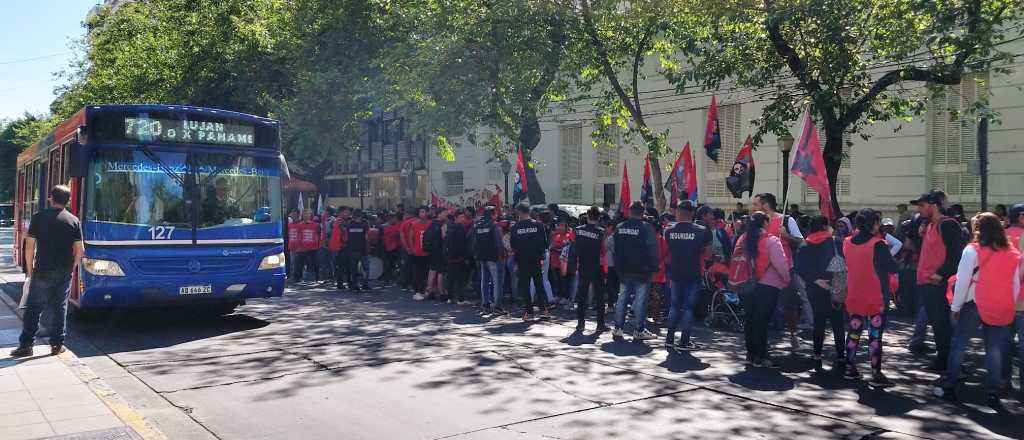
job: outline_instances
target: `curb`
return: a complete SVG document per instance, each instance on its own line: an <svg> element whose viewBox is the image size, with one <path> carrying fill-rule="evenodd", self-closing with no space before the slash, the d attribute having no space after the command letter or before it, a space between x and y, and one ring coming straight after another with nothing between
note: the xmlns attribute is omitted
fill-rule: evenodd
<svg viewBox="0 0 1024 440"><path fill-rule="evenodd" d="M148 422L142 414L137 411L120 395L109 386L102 378L97 375L69 349L57 356L67 367L71 369L82 382L130 429L142 440L167 440L166 436ZM0 293L0 300L17 315L19 319L23 319L23 313L15 302L4 293ZM0 274L0 283L6 285L10 283Z"/></svg>

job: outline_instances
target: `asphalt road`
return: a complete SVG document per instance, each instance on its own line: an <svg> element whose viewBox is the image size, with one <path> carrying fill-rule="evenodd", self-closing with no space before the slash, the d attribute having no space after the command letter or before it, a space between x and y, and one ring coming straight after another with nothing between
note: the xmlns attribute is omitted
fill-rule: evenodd
<svg viewBox="0 0 1024 440"><path fill-rule="evenodd" d="M977 374L970 377L961 397L974 403L953 405L931 398L928 382L936 377L922 370L929 360L916 358L904 351L906 327L897 321L887 336L886 371L898 385L883 392L830 375L813 373L806 357L787 357L778 346L781 370L745 368L740 335L727 331L700 329L696 338L708 347L692 354L668 354L658 347L613 340L610 335L574 334L568 321L526 324L511 318L483 320L470 308L410 301L408 294L386 289L358 295L305 286L288 290L283 298L254 301L230 316L212 318L162 311L119 313L97 321L71 322L70 349L171 439L335 439L750 438L1020 438L1024 436L1023 411L1010 404L1013 415L998 415L982 406Z"/></svg>

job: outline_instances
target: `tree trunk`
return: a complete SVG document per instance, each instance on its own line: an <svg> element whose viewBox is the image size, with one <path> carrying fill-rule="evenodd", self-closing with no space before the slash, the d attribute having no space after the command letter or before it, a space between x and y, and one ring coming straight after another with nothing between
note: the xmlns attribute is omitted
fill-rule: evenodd
<svg viewBox="0 0 1024 440"><path fill-rule="evenodd" d="M654 196L657 209L660 212L664 212L667 204L664 190L660 160L654 152L660 150L656 143L657 139L644 139L648 144L648 150L649 152L647 157L651 166L652 185L654 190ZM642 128L645 132L649 132L644 121L644 125Z"/></svg>
<svg viewBox="0 0 1024 440"><path fill-rule="evenodd" d="M519 138L520 146L523 150L523 159L528 164L532 162L532 151L539 145L541 138L541 132L539 122L534 114L525 119L521 127ZM536 175L534 168L529 166L524 166L527 180L527 196L531 204L546 204L546 196Z"/></svg>
<svg viewBox="0 0 1024 440"><path fill-rule="evenodd" d="M843 142L843 133L845 129L841 123L832 123L824 126L825 138L825 145L823 151L823 157L827 176L830 187L833 211L839 216L843 215L841 214L837 188L839 172L842 164Z"/></svg>

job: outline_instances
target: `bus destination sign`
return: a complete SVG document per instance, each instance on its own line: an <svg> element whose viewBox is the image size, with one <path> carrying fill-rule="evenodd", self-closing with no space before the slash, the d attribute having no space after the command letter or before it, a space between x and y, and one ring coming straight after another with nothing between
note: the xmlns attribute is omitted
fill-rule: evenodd
<svg viewBox="0 0 1024 440"><path fill-rule="evenodd" d="M208 121L126 117L124 126L126 138L132 140L155 142L209 144L241 146L255 146L255 128L251 125L247 125Z"/></svg>

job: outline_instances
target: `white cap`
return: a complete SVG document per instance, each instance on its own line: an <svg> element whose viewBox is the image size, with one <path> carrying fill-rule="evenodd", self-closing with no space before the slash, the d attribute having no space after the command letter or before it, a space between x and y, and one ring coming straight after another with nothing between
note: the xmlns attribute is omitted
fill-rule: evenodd
<svg viewBox="0 0 1024 440"><path fill-rule="evenodd" d="M889 218L883 218L881 221L881 225L884 226L893 226L895 225L893 219Z"/></svg>

